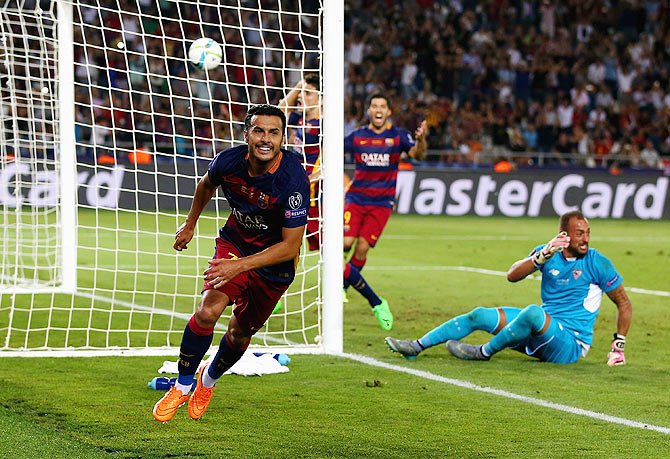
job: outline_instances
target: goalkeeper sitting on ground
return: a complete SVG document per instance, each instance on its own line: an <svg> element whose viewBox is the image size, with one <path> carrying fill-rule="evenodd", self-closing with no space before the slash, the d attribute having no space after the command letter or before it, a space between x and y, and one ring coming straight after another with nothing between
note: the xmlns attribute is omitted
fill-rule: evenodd
<svg viewBox="0 0 670 459"><path fill-rule="evenodd" d="M560 219L560 233L545 245L538 246L528 257L513 263L506 276L510 282L517 282L537 270L542 273L541 290L542 306L530 305L523 309L511 307L488 308L478 307L466 314L454 318L432 330L417 340L398 340L387 336L386 343L392 351L401 353L405 358L414 358L424 349L445 342L448 350L456 357L468 360L489 360L492 355L506 348L514 349L545 361L556 363L571 363L586 355L592 343L593 329L604 291L618 307L617 328L607 360L609 366L625 364L624 349L632 313L632 306L622 284L622 278L609 259L594 249L589 249L590 229L588 221L580 211L563 214ZM487 343L476 346L458 341L476 330L481 330L496 335Z"/></svg>

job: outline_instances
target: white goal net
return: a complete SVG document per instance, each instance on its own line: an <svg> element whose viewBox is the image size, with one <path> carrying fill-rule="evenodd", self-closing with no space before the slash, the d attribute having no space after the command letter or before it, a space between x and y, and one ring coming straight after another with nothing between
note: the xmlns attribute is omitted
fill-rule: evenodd
<svg viewBox="0 0 670 459"><path fill-rule="evenodd" d="M336 352L341 350L341 307L339 291L341 284L341 128L341 103L328 102L341 97L342 3L323 0L153 0L71 1L0 0L0 202L2 212L0 286L0 355L175 354L185 325L197 306L203 282L202 273L214 251L214 239L230 211L223 196L216 196L203 214L188 250L178 253L172 249L175 231L187 215L195 187L215 152L242 143L243 119L250 104L279 102L307 73L319 74L329 122L321 126L320 147L334 153L324 164L316 186L326 190L324 212L316 218L325 231L322 249L310 252L303 243L295 280L280 306L252 341L252 346L292 352ZM188 61L188 47L202 36L216 41L223 48L222 63L212 70L199 69ZM232 310L227 308L215 331L222 334ZM339 62L333 66L324 57L329 49ZM304 145L290 145L293 130L288 126L289 146L301 152Z"/></svg>

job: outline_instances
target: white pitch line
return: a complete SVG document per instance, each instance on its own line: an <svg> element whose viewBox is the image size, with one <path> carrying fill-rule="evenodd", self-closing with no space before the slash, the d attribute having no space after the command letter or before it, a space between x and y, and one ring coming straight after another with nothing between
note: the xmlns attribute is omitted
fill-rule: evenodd
<svg viewBox="0 0 670 459"><path fill-rule="evenodd" d="M440 376L425 371L408 368L379 361L371 357L356 354L343 353L334 355L369 365L405 373L431 380L518 400L528 403L597 419L612 423L622 424L631 427L657 431L666 434L670 434L670 428L662 427L590 411L533 398L497 389L479 386L468 382ZM78 291L77 295L132 309L172 316L186 320L190 318L189 314L138 305L121 300L116 300L106 297ZM284 342L273 337L267 336L268 341ZM217 324L216 328L226 330L224 326ZM497 273L499 272L484 270L488 273Z"/></svg>
<svg viewBox="0 0 670 459"><path fill-rule="evenodd" d="M630 427L656 431L665 434L670 434L670 428L640 422L561 404L509 392L503 390L480 386L469 382L445 377L424 371L387 363L380 361L368 356L345 353L335 355L368 365L409 374L423 378L468 389L504 397L543 407L601 420L606 422L619 424Z"/></svg>
<svg viewBox="0 0 670 459"><path fill-rule="evenodd" d="M366 266L366 270L385 271L457 271L470 272L500 276L506 276L507 272L486 269L462 266L385 266ZM670 292L666 291L651 290L632 287L626 287L627 290L632 292L659 296L670 297ZM527 278L537 280L541 280L540 275L532 275Z"/></svg>
<svg viewBox="0 0 670 459"><path fill-rule="evenodd" d="M632 287L627 287L627 289L633 292L637 293L648 294L653 295L670 297L670 292L662 291L649 290Z"/></svg>
<svg viewBox="0 0 670 459"><path fill-rule="evenodd" d="M192 316L194 314L181 313L164 309L138 305L133 303L85 292L77 292L76 295L106 302L115 306L121 306L133 310L137 310L145 312L174 317L188 321ZM281 339L271 336L269 336L262 332L258 332L254 337L259 339L263 338L272 342L284 344L288 346L295 346L297 344L290 341ZM219 330L226 331L227 327L217 323L214 327Z"/></svg>
<svg viewBox="0 0 670 459"><path fill-rule="evenodd" d="M533 236L482 235L408 235L391 234L384 235L384 239L401 240L426 240L477 241L535 241L538 239ZM653 236L639 237L611 236L613 237L603 236L592 236L591 241L597 242L601 241L614 242L632 242L637 243L642 241L647 242L670 242L670 237L657 237ZM538 241L538 245L544 242Z"/></svg>
<svg viewBox="0 0 670 459"><path fill-rule="evenodd" d="M105 302L114 306L121 306L133 310L135 310L162 315L166 315L185 320L189 320L191 318L192 314L183 313L157 308L148 307L117 299L110 298L105 296L97 295L81 291L77 291L75 295Z"/></svg>

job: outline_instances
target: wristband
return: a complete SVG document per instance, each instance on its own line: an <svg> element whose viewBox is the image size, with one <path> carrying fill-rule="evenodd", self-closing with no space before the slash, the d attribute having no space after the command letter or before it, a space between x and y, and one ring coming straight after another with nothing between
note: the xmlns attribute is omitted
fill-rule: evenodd
<svg viewBox="0 0 670 459"><path fill-rule="evenodd" d="M612 349L620 352L624 352L625 348L626 338L626 336L618 333L613 333Z"/></svg>

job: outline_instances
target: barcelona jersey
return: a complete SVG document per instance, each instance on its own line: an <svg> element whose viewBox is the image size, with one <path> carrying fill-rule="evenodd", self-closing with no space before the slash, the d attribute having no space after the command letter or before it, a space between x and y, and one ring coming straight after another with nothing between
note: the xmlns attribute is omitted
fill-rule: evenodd
<svg viewBox="0 0 670 459"><path fill-rule="evenodd" d="M288 123L289 127L293 127L297 129L296 135L300 140L303 147L304 155L304 165L307 173L311 174L320 167L320 151L321 153L319 133L320 135L320 122L318 118L315 118L305 121L301 112L292 112L289 116Z"/></svg>
<svg viewBox="0 0 670 459"><path fill-rule="evenodd" d="M208 169L209 180L215 185L220 186L231 208L231 212L224 227L220 228L220 237L234 244L244 256L252 255L282 241L282 228L293 228L306 225L309 205L309 181L296 153L282 148L279 162L272 170L260 176L251 177L248 172L248 145L241 145L218 153L210 163ZM294 277L294 261L290 260L279 264L258 269L259 274L270 281L282 284L290 284Z"/></svg>
<svg viewBox="0 0 670 459"><path fill-rule="evenodd" d="M355 170L353 180L346 195L346 204L351 203L363 206L367 205L393 207L395 201L396 185L399 163L403 152L408 152L416 144L408 131L394 126L389 123L384 131L378 134L367 126L359 128L345 137L345 152L354 156Z"/></svg>
<svg viewBox="0 0 670 459"><path fill-rule="evenodd" d="M622 277L616 270L611 261L591 247L583 258L566 258L563 252L558 253L539 267L542 274L541 288L542 308L553 318L557 320L579 340L588 345L592 344L593 329L600 306L603 294L612 291L622 283ZM542 249L545 245L540 245L530 255Z"/></svg>

